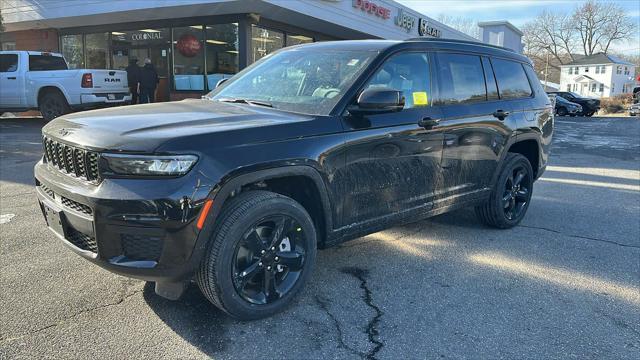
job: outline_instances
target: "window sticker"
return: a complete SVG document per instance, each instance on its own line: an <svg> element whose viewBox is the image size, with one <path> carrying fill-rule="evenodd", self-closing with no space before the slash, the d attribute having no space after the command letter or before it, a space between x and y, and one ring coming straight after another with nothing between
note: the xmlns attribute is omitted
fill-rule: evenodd
<svg viewBox="0 0 640 360"><path fill-rule="evenodd" d="M413 101L414 105L428 105L428 96L426 92L414 92L412 93L413 97Z"/></svg>
<svg viewBox="0 0 640 360"><path fill-rule="evenodd" d="M360 59L352 59L346 64L349 66L354 66L358 64L359 60Z"/></svg>

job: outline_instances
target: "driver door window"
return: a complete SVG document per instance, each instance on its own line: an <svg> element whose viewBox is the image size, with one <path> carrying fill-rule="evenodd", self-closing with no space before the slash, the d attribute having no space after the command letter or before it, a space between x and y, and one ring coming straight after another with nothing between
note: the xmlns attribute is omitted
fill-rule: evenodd
<svg viewBox="0 0 640 360"><path fill-rule="evenodd" d="M385 88L402 91L405 101L404 109L428 106L430 103L430 89L429 66L428 57L427 53L410 52L394 56L385 62L385 64L374 74L365 87L365 90L373 88Z"/></svg>

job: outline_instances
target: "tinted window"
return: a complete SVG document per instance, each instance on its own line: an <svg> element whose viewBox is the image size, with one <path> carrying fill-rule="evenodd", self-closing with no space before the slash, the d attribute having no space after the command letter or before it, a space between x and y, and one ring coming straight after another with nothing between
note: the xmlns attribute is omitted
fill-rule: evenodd
<svg viewBox="0 0 640 360"><path fill-rule="evenodd" d="M29 71L37 71L60 70L67 70L67 66L63 58L59 56L41 55L29 55Z"/></svg>
<svg viewBox="0 0 640 360"><path fill-rule="evenodd" d="M449 54L437 53L440 94L440 104L447 104L471 103L486 100L486 92L484 74L480 57L471 55Z"/></svg>
<svg viewBox="0 0 640 360"><path fill-rule="evenodd" d="M487 96L488 100L498 100L499 98L498 91L495 78L491 64L488 58L483 57L482 60L483 67L484 69L487 88Z"/></svg>
<svg viewBox="0 0 640 360"><path fill-rule="evenodd" d="M516 62L499 59L492 59L495 74L497 81L500 94L503 99L510 99L527 97L531 96L532 92L530 85L524 70L521 64Z"/></svg>
<svg viewBox="0 0 640 360"><path fill-rule="evenodd" d="M428 56L424 53L404 53L392 57L377 71L369 81L365 89L374 88L387 88L402 91L405 101L405 109L417 106L424 106L428 105L431 97L430 90Z"/></svg>
<svg viewBox="0 0 640 360"><path fill-rule="evenodd" d="M17 71L18 63L18 55L16 54L4 54L0 55L0 72L13 72Z"/></svg>

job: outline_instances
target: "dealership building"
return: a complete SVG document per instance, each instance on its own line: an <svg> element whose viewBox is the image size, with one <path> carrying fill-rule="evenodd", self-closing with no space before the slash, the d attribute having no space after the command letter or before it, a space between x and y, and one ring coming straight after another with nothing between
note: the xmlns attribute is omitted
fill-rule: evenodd
<svg viewBox="0 0 640 360"><path fill-rule="evenodd" d="M56 0L3 0L0 5L5 32L0 35L2 50L36 50L62 52L71 68L124 69L132 58L140 59L151 58L159 74L158 100L169 100L200 96L212 89L220 79L228 77L268 54L283 47L317 41L352 39L401 39L423 37L480 41L393 1L383 0L139 0L116 1L112 0L71 1ZM499 41L513 37L515 28L507 22L493 22L484 31L483 40L497 45L510 46ZM517 38L514 50L521 51L520 39L515 32ZM434 8L434 13L444 12Z"/></svg>

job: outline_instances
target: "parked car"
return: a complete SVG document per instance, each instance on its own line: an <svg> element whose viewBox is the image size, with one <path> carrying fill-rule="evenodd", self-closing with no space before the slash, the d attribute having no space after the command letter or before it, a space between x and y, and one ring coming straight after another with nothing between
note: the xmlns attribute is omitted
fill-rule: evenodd
<svg viewBox="0 0 640 360"><path fill-rule="evenodd" d="M582 106L578 104L570 102L561 96L555 96L555 113L559 116L575 116L582 113Z"/></svg>
<svg viewBox="0 0 640 360"><path fill-rule="evenodd" d="M20 112L30 110L39 110L45 120L49 121L61 115L74 111L113 105L123 104L131 100L131 95L128 88L126 71L77 69L69 70L66 62L61 54L56 53L29 51L0 51L0 114L4 112Z"/></svg>
<svg viewBox="0 0 640 360"><path fill-rule="evenodd" d="M636 116L640 114L640 103L635 103L631 105L629 109L629 115L632 116Z"/></svg>
<svg viewBox="0 0 640 360"><path fill-rule="evenodd" d="M419 39L404 41L357 41L321 42L286 48L267 56L223 83L203 99L96 110L62 116L43 127L44 157L34 168L39 202L50 230L78 255L115 273L155 282L156 294L176 300L193 279L211 302L235 318L250 319L265 317L285 308L306 283L314 266L317 250L397 225L472 205L482 223L498 228L512 228L522 220L530 204L534 182L545 171L555 118L551 103L538 81L529 59L509 50L473 42Z"/></svg>
<svg viewBox="0 0 640 360"><path fill-rule="evenodd" d="M554 91L553 92L549 92L549 94L554 94L565 99L566 100L578 104L582 106L582 112L576 115L592 117L600 108L600 100L596 99L583 97L578 94L572 92Z"/></svg>

